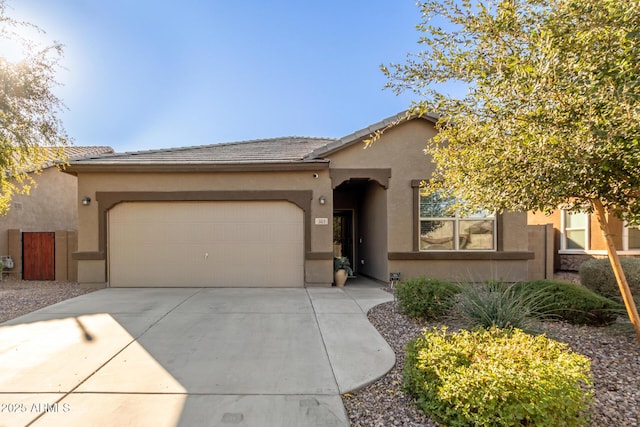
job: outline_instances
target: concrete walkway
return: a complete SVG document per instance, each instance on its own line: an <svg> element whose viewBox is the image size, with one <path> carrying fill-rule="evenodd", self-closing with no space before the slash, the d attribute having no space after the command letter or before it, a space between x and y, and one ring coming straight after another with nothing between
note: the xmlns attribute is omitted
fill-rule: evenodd
<svg viewBox="0 0 640 427"><path fill-rule="evenodd" d="M348 426L349 421L339 395L370 383L390 370L395 362L394 352L365 318L367 309L392 299L389 294L375 287L355 285L343 288L269 289L192 288L146 289L105 289L62 302L0 325L0 426L285 426Z"/></svg>

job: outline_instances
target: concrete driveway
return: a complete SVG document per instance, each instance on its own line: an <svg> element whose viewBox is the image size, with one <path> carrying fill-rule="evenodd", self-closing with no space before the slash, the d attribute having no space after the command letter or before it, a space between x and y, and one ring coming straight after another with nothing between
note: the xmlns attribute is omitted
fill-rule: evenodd
<svg viewBox="0 0 640 427"><path fill-rule="evenodd" d="M0 426L295 426L349 426L340 394L363 386L385 374L396 362L393 351L366 319L366 311L375 305L391 300L390 294L374 287L349 286L345 288L267 289L177 289L105 289L59 303L0 325Z"/></svg>

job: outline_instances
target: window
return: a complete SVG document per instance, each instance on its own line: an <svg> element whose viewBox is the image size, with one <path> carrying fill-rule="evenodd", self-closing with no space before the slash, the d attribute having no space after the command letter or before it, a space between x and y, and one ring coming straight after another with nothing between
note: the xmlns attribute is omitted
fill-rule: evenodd
<svg viewBox="0 0 640 427"><path fill-rule="evenodd" d="M562 213L562 242L561 249L566 250L572 250L583 251L589 249L588 244L589 239L588 234L589 230L588 226L589 220L589 214L582 212L571 212L563 210Z"/></svg>
<svg viewBox="0 0 640 427"><path fill-rule="evenodd" d="M462 217L453 208L456 199L444 197L437 193L430 193L423 189L419 190L419 213L420 217L419 232L419 251L456 251L460 250L469 251L494 251L496 246L496 216L487 211L478 212L468 216Z"/></svg>
<svg viewBox="0 0 640 427"><path fill-rule="evenodd" d="M632 251L636 250L640 250L640 226L626 226L623 231L624 250Z"/></svg>

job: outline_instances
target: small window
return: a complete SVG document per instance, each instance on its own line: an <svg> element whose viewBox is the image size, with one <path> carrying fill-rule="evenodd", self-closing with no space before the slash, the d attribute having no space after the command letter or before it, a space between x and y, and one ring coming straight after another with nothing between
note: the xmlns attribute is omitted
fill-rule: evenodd
<svg viewBox="0 0 640 427"><path fill-rule="evenodd" d="M562 210L562 249L567 250L574 250L581 251L588 250L588 234L589 230L588 226L589 214L582 212L571 212Z"/></svg>
<svg viewBox="0 0 640 427"><path fill-rule="evenodd" d="M640 226L626 226L623 232L624 250L635 251L640 250Z"/></svg>
<svg viewBox="0 0 640 427"><path fill-rule="evenodd" d="M419 209L420 215L419 234L419 251L494 251L496 246L496 220L495 215L487 211L482 211L466 216L460 216L454 208L455 199L442 196L438 193L430 193L424 189L419 190Z"/></svg>

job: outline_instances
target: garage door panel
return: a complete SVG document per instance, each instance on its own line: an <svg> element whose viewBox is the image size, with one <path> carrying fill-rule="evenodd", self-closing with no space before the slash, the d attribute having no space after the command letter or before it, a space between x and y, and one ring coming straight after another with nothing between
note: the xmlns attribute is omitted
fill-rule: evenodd
<svg viewBox="0 0 640 427"><path fill-rule="evenodd" d="M116 206L109 212L109 269L111 286L304 286L304 233L302 210L289 202L172 202L168 203L124 203Z"/></svg>

